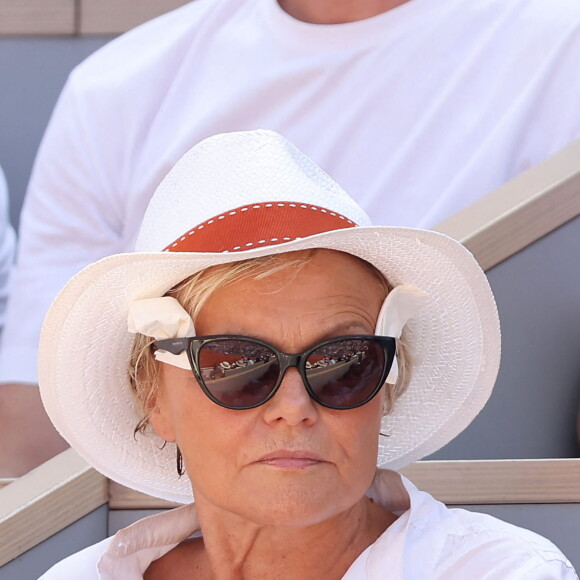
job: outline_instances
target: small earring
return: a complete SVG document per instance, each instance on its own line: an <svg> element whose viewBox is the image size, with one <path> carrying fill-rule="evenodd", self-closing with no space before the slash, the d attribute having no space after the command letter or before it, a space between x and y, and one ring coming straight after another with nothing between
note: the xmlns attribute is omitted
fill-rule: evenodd
<svg viewBox="0 0 580 580"><path fill-rule="evenodd" d="M183 461L182 454L178 446L177 445L176 462L176 470L179 477L181 477L185 472L185 470L183 466Z"/></svg>

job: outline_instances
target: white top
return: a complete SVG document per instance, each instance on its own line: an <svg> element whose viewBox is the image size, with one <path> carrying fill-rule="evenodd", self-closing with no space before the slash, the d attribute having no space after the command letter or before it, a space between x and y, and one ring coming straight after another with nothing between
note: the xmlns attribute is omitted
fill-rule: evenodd
<svg viewBox="0 0 580 580"><path fill-rule="evenodd" d="M401 477L408 497L392 498L400 494L397 473L380 469L368 495L388 509L400 514L397 520L370 546L357 558L342 580L384 580L387 572L389 580L467 580L484 578L488 580L579 580L571 564L552 543L536 534L486 515L459 509L450 509L426 493L418 490L411 482ZM40 580L141 580L150 563L169 551L183 540L200 531L195 504L183 507L146 518L120 531L116 535L63 560L42 576ZM410 507L402 511L396 509L403 504Z"/></svg>
<svg viewBox="0 0 580 580"><path fill-rule="evenodd" d="M2 168L0 166L0 337L4 326L6 305L8 297L11 273L13 265L15 246L15 234L9 220L8 188Z"/></svg>
<svg viewBox="0 0 580 580"><path fill-rule="evenodd" d="M580 2L572 0L413 0L373 18L340 25L312 25L293 19L273 0L197 0L127 33L93 55L70 75L39 151L22 217L20 258L7 324L11 342L5 345L0 362L0 380L35 381L36 344L42 319L53 297L71 275L89 263L108 254L131 250L149 198L166 172L193 144L217 132L262 128L277 130L313 158L361 204L376 224L431 227L580 136L580 74Z"/></svg>

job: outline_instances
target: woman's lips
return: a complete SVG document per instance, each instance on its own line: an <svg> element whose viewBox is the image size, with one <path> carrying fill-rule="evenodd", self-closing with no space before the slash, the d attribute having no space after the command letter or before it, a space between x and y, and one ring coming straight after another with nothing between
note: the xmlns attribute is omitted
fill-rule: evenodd
<svg viewBox="0 0 580 580"><path fill-rule="evenodd" d="M319 464L325 461L317 454L307 451L277 450L258 459L256 463L286 469L302 469Z"/></svg>
<svg viewBox="0 0 580 580"><path fill-rule="evenodd" d="M260 464L265 465L286 469L302 469L319 464L322 462L306 458L271 458L273 459L259 461Z"/></svg>

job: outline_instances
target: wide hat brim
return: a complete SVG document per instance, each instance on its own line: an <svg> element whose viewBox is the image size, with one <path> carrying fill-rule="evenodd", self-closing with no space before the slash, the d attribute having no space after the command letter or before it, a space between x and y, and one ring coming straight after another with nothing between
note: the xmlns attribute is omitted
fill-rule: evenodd
<svg viewBox="0 0 580 580"><path fill-rule="evenodd" d="M184 503L193 500L188 477L178 478L175 469L175 449L154 434L134 435L134 430L141 417L128 378L128 362L134 338L127 330L128 304L133 300L161 296L177 283L208 266L268 255L314 248L338 250L360 257L378 268L392 285L411 284L427 293L425 305L404 329L413 359L412 377L406 393L397 401L394 411L383 418L377 466L398 469L439 449L463 430L479 412L491 394L500 360L500 332L496 306L486 277L472 255L458 242L436 232L398 227L367 226L327 232L283 244L236 253L128 253L107 257L85 268L66 285L52 305L45 320L40 341L39 373L41 396L47 412L61 434L79 454L104 475L128 487L164 499Z"/></svg>

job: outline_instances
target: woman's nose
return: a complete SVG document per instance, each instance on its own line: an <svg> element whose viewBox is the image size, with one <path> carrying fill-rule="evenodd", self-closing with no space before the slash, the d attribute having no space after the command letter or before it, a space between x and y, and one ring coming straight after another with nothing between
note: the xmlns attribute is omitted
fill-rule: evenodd
<svg viewBox="0 0 580 580"><path fill-rule="evenodd" d="M301 423L312 423L316 421L319 411L318 407L309 395L297 368L291 367L286 370L281 383L276 393L265 405L264 417L267 422L278 422L283 421L290 425L297 425Z"/></svg>

